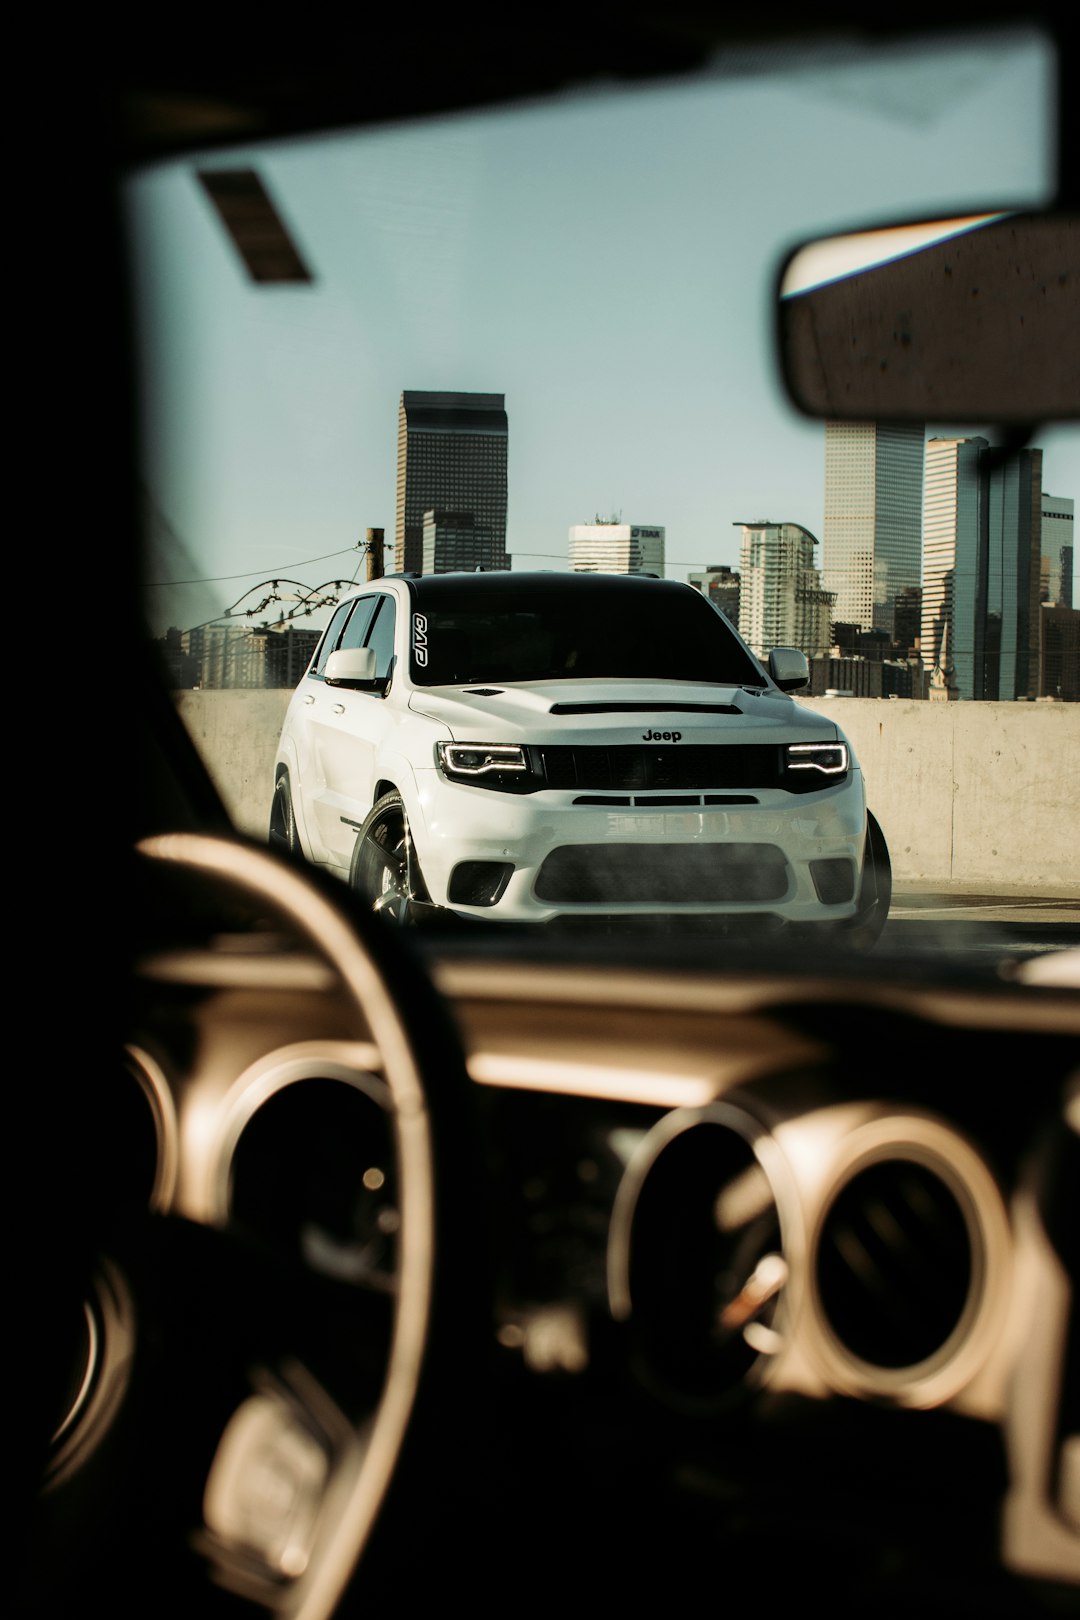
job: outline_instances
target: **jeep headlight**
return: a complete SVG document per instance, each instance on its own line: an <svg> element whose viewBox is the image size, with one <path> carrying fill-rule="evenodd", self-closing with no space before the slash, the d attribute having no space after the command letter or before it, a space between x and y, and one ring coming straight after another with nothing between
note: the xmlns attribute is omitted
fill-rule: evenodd
<svg viewBox="0 0 1080 1620"><path fill-rule="evenodd" d="M849 769L849 750L845 742L788 744L784 749L784 773L789 786L805 791L834 784L846 776Z"/></svg>
<svg viewBox="0 0 1080 1620"><path fill-rule="evenodd" d="M440 742L436 744L436 759L439 770L445 777L456 782L503 791L532 792L545 785L541 769L535 768L528 749L525 745L476 743Z"/></svg>

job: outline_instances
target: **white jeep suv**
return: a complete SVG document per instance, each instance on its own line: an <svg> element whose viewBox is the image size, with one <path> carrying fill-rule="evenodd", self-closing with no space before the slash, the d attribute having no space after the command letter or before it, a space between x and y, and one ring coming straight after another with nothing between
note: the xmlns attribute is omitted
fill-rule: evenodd
<svg viewBox="0 0 1080 1620"><path fill-rule="evenodd" d="M287 711L276 758L269 840L335 872L372 906L403 921L439 912L519 922L676 915L730 919L737 926L832 923L864 942L877 937L889 908L889 853L866 804L862 775L850 745L835 723L793 701L788 692L807 683L807 659L794 649L776 649L765 669L722 614L691 586L650 577L577 573L479 572L381 578L339 606Z"/></svg>

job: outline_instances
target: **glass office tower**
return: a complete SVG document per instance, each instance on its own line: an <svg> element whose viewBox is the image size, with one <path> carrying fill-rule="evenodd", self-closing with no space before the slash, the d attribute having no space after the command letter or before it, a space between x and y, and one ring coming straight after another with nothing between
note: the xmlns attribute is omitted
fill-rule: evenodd
<svg viewBox="0 0 1080 1620"><path fill-rule="evenodd" d="M403 390L399 405L395 564L397 572L423 572L425 513L442 511L455 514L462 533L462 518L471 519L483 553L470 561L463 551L461 566L509 567L506 549L508 425L504 394L496 394Z"/></svg>

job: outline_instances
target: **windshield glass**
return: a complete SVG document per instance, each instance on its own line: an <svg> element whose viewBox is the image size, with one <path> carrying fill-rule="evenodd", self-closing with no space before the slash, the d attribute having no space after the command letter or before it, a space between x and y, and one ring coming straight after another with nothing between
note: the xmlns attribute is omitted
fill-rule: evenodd
<svg viewBox="0 0 1080 1620"><path fill-rule="evenodd" d="M1006 469L992 459L1001 428L977 422L827 423L799 416L783 394L774 350L779 266L798 240L887 222L1042 208L1054 195L1054 59L1037 31L985 31L907 43L736 50L689 79L608 86L412 123L244 145L151 163L129 177L125 193L141 365L146 618L182 714L239 829L265 840L276 815L308 859L349 881L356 841L378 799L398 795L402 822L377 828L379 846L409 850L408 882L430 901L480 921L583 913L582 888L541 874L573 865L563 851L617 845L619 871L602 896L610 922L631 890L660 917L667 878L639 876L646 849L709 844L722 862L768 847L786 920L858 908L871 811L890 853L894 917L927 924L890 940L913 952L982 897L1033 905L1078 900L1077 596L1071 531L1080 479L1080 428L1046 422ZM784 663L791 715L772 740L783 750L847 740L854 769L783 755L791 788L722 809L681 769L686 805L624 804L603 823L580 821L536 848L506 807L538 796L491 793L531 747L758 746L762 710L690 717L700 734L655 718L623 737L610 714L543 715L486 695L430 714L426 733L402 729L409 687L610 680L760 686L774 648L805 654L806 682ZM417 576L414 609L353 622L352 657L371 644L370 676L330 687L336 710L286 719L324 630L342 603L392 574ZM567 599L544 578L656 574L688 595ZM278 695L254 719L251 689ZM463 742L489 753L468 759L444 752Z"/></svg>
<svg viewBox="0 0 1080 1620"><path fill-rule="evenodd" d="M415 596L424 621L421 664L414 635L414 678L420 686L479 681L513 682L607 680L666 681L762 686L765 679L720 613L701 596L627 589L621 581L594 580L592 589L572 592L531 576L524 591L518 578L477 593L472 579L463 585L432 579Z"/></svg>

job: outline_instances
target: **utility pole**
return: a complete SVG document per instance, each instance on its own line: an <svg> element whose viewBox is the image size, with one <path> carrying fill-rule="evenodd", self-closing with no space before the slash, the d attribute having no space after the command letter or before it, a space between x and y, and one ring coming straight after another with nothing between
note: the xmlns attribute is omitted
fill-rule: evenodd
<svg viewBox="0 0 1080 1620"><path fill-rule="evenodd" d="M370 581L384 577L384 530L380 528L373 528L369 527L366 532L367 578Z"/></svg>

